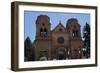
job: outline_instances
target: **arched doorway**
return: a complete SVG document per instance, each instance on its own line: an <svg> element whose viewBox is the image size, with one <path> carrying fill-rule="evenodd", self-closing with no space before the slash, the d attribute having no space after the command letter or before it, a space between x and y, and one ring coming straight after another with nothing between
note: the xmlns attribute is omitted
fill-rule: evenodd
<svg viewBox="0 0 100 73"><path fill-rule="evenodd" d="M58 60L62 60L66 59L66 48L61 47L57 49L56 52L56 59Z"/></svg>

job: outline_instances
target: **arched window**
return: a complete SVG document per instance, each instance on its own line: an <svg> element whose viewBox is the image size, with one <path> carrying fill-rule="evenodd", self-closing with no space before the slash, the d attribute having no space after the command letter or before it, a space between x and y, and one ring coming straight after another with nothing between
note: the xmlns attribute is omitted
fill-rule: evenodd
<svg viewBox="0 0 100 73"><path fill-rule="evenodd" d="M40 36L42 36L43 32L43 28L40 28Z"/></svg>
<svg viewBox="0 0 100 73"><path fill-rule="evenodd" d="M73 37L78 37L78 31L77 30L73 30L72 33Z"/></svg>
<svg viewBox="0 0 100 73"><path fill-rule="evenodd" d="M78 31L75 31L75 36L78 37Z"/></svg>
<svg viewBox="0 0 100 73"><path fill-rule="evenodd" d="M40 28L40 32L43 32L43 30L44 29Z"/></svg>
<svg viewBox="0 0 100 73"><path fill-rule="evenodd" d="M47 36L47 29L46 28L42 29L44 28L40 28L40 36L45 37Z"/></svg>
<svg viewBox="0 0 100 73"><path fill-rule="evenodd" d="M75 32L76 31L72 30L72 36L75 37Z"/></svg>
<svg viewBox="0 0 100 73"><path fill-rule="evenodd" d="M46 38L47 34L47 30L48 29L44 28L44 35Z"/></svg>
<svg viewBox="0 0 100 73"><path fill-rule="evenodd" d="M44 28L44 32L47 32L47 30L48 29Z"/></svg>

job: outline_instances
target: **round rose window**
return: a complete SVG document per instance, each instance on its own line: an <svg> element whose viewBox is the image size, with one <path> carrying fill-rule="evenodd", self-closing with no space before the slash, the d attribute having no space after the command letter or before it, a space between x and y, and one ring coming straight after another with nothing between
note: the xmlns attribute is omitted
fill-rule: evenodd
<svg viewBox="0 0 100 73"><path fill-rule="evenodd" d="M57 39L58 43L63 44L64 42L64 38L62 37L60 37Z"/></svg>

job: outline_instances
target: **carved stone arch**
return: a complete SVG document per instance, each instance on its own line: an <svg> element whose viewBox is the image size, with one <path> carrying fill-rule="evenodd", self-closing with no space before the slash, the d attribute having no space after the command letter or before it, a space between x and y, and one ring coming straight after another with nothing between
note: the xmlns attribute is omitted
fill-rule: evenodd
<svg viewBox="0 0 100 73"><path fill-rule="evenodd" d="M62 47L60 47L56 49L56 59L58 60L62 60L66 59L66 52L67 52L66 48Z"/></svg>

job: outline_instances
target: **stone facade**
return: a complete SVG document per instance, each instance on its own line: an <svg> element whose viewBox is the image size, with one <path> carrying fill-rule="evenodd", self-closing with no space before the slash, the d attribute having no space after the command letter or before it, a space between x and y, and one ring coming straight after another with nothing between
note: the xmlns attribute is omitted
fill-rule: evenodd
<svg viewBox="0 0 100 73"><path fill-rule="evenodd" d="M50 18L48 16L44 15L41 15L37 17L36 24L36 35L34 43L35 51L35 59L36 61L41 60L50 60L57 59L55 60L70 59L81 59L82 57L82 48L83 44L82 42L80 28L80 24L79 24L77 19L73 18L71 18L67 21L66 26L65 28L61 22L59 22L59 23L52 31L51 28L51 24L54 25L51 23L50 22Z"/></svg>

